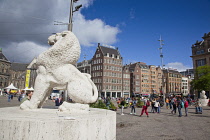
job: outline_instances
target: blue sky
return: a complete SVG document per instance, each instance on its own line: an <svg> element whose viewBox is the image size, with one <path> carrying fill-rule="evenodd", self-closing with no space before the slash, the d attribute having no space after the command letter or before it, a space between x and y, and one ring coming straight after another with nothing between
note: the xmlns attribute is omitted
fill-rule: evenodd
<svg viewBox="0 0 210 140"><path fill-rule="evenodd" d="M114 26L118 26L121 32L117 36L117 42L110 45L118 47L124 59L125 64L126 63L138 61L145 62L150 65L160 65L160 59L159 55L160 51L157 49L160 47L158 39L159 39L161 35L165 45L163 46L164 64L175 63L170 65L176 68L177 64L180 68L179 62L183 64L183 67L190 68L192 67L191 50L191 45L197 41L195 40L201 40L204 33L210 32L210 1L208 0L146 0L96 0L89 8L82 11L82 12L86 17L88 19L93 19L98 18L102 19L105 23Z"/></svg>
<svg viewBox="0 0 210 140"><path fill-rule="evenodd" d="M161 35L165 45L163 46L164 64L168 67L180 70L184 70L188 68L192 68L191 47L197 40L201 41L204 33L210 32L210 0L79 0L74 6L81 4L84 6L78 11L74 13L73 21L73 31L78 38L82 47L82 51L80 61L84 60L84 55L88 55L86 59L91 59L94 54L98 43L105 44L118 47L123 59L124 63L137 62L144 62L150 65L155 65L157 66L161 64L159 47L160 45L158 40ZM52 33L61 32L67 29L67 27L62 25L54 25L55 21L69 22L69 8L70 0L49 0L45 1L39 0L22 0L22 2L5 0L1 0L0 3L0 46L3 50L3 52L10 61L14 62L29 63L33 58L37 56L48 48L47 39Z"/></svg>

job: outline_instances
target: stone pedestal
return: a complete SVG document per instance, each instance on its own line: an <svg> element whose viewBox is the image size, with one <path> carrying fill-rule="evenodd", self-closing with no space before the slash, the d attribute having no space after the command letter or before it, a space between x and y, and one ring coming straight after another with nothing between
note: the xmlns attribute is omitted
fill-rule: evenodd
<svg viewBox="0 0 210 140"><path fill-rule="evenodd" d="M46 109L26 110L24 111L19 109L19 107L10 107L6 108L0 108L0 139L3 140L116 140L116 113L108 110L98 109L91 108L88 114L70 114L67 112L60 112L56 109Z"/></svg>
<svg viewBox="0 0 210 140"><path fill-rule="evenodd" d="M199 99L200 103L201 101L202 106L207 106L209 101L209 99Z"/></svg>

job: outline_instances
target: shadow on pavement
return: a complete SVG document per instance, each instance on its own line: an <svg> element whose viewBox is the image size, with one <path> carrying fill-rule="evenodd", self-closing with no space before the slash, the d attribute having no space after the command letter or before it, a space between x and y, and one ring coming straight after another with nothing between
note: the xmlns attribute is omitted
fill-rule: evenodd
<svg viewBox="0 0 210 140"><path fill-rule="evenodd" d="M209 118L210 116L198 114L195 114L190 116L197 117L202 117L200 118L204 117Z"/></svg>

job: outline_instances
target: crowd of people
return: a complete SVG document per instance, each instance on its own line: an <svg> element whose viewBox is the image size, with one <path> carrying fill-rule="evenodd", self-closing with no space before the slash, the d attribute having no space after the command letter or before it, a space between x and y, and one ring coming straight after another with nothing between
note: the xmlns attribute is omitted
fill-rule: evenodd
<svg viewBox="0 0 210 140"><path fill-rule="evenodd" d="M25 91L26 90L22 90L18 93L15 93L15 94L9 91L5 90L4 93L5 96L7 96L7 99L9 103L12 99L13 101L13 97L17 97L18 101L21 103L22 103L27 100L30 100L33 94L33 90L29 90ZM58 97L53 96L53 99L52 100L55 104L55 106L60 106L63 102L63 94L62 94Z"/></svg>
<svg viewBox="0 0 210 140"><path fill-rule="evenodd" d="M130 109L130 114L135 114L136 116L136 109L137 103L138 101L142 102L142 109L140 115L139 115L140 117L145 113L148 118L149 116L148 109L149 105L151 108L150 112L153 113L159 113L161 112L161 108L163 105L163 100L161 97L155 98L151 99L153 98L142 97L140 100L136 101L138 100L134 97L132 98L123 98L117 99L117 104L120 104L121 106L121 115L125 115L124 114L123 110L126 103L129 103ZM165 100L165 105L166 109L169 109L171 114L178 114L179 118L183 116L182 111L183 108L185 113L184 115L187 117L188 115L188 107L193 105L194 107L195 105L195 113L198 114L202 114L202 104L200 100L198 99L194 101L189 97L185 97L183 98L180 96L174 96L170 97L167 97Z"/></svg>
<svg viewBox="0 0 210 140"><path fill-rule="evenodd" d="M178 111L178 117L182 117L182 109L184 109L185 115L186 116L188 116L188 107L193 105L194 107L195 105L195 113L198 114L202 114L203 110L201 101L198 99L197 99L193 101L190 97L186 97L182 98L181 96L172 96L166 98L164 102L162 97L154 98L141 97L123 98L117 98L116 100L118 105L120 105L121 111L121 115L124 115L124 108L128 106L130 107L130 112L131 116L132 114L136 115L136 111L137 103L140 102L141 102L141 106L137 106L140 107L142 107L141 113L139 114L140 118L144 113L149 117L148 109L149 105L151 108L150 112L153 113L159 113L161 112L161 108L165 101L165 105L166 109L170 109L171 110L171 114L177 114ZM27 100L30 100L32 95L33 95L33 91L21 91L18 95L18 101L22 103L23 102ZM59 97L55 97L55 95L52 100L55 104L55 106L60 106L63 102L63 95L62 93ZM105 103L107 108L109 109L111 102L112 99L115 100L115 98L106 97L108 98L99 98L100 100L104 100L104 104ZM12 93L5 91L5 96L6 94L8 98L8 102L9 102L13 99L14 95ZM137 98L141 98L139 99L137 101Z"/></svg>

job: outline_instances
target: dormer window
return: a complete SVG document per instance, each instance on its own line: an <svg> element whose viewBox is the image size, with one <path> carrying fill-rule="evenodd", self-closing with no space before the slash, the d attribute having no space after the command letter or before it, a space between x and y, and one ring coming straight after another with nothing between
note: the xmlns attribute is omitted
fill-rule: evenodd
<svg viewBox="0 0 210 140"><path fill-rule="evenodd" d="M112 54L112 58L114 58L114 54Z"/></svg>

